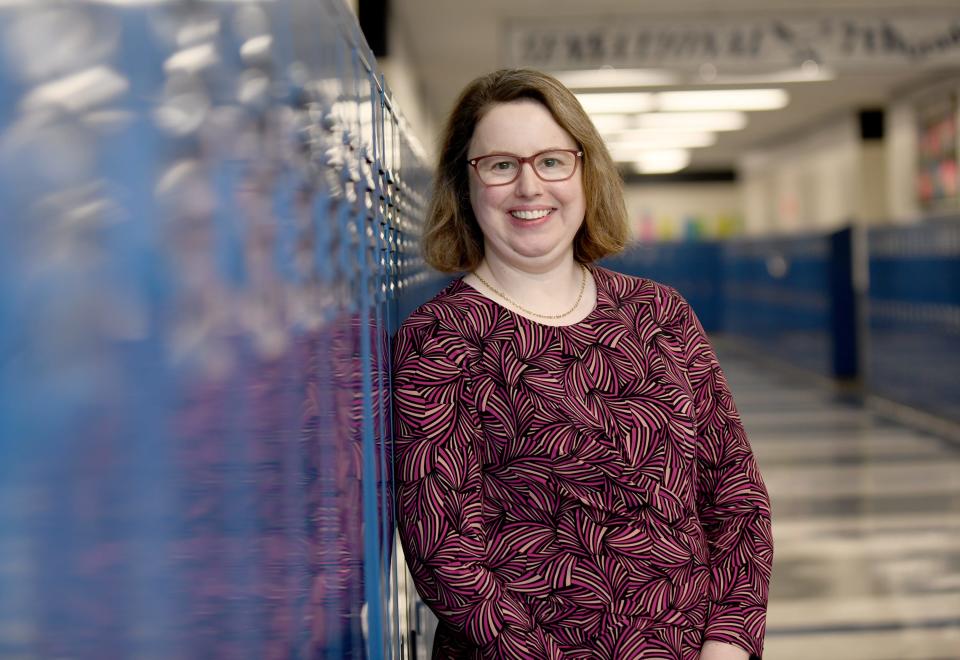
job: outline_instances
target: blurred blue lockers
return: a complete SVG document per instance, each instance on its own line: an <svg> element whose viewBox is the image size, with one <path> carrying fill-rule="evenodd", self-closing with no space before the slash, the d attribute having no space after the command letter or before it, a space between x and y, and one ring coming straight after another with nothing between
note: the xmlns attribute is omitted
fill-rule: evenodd
<svg viewBox="0 0 960 660"><path fill-rule="evenodd" d="M709 332L722 331L722 314L724 307L721 258L721 247L719 243L708 241L685 241L650 244L640 243L631 245L622 253L604 260L603 265L624 273L654 280L675 287L688 301L696 313L704 328Z"/></svg>
<svg viewBox="0 0 960 660"><path fill-rule="evenodd" d="M394 556L391 486L388 342L401 310L433 281L414 253L430 174L346 6L335 0L117 4L79 1L68 3L8 3L0 7L0 515L0 658L380 658L399 653L407 641L408 614L397 609L409 581Z"/></svg>
<svg viewBox="0 0 960 660"><path fill-rule="evenodd" d="M784 361L828 375L833 372L830 313L830 271L831 247L829 236L816 235L803 237L743 238L730 241L723 246L723 280L725 307L723 314L723 327L726 332L749 339L764 352Z"/></svg>
<svg viewBox="0 0 960 660"><path fill-rule="evenodd" d="M960 422L960 217L936 219L918 225L879 228L869 231L868 238L870 291L868 309L869 331L869 359L867 373L870 389L884 397Z"/></svg>
<svg viewBox="0 0 960 660"><path fill-rule="evenodd" d="M762 353L832 377L851 378L857 376L856 306L852 281L852 230L845 229L829 235L768 238L743 237L723 242L691 241L633 245L620 255L605 262L613 268L669 284L686 297L708 332L720 332L746 340Z"/></svg>
<svg viewBox="0 0 960 660"><path fill-rule="evenodd" d="M960 218L944 217L904 226L880 226L861 231L861 241L851 226L831 233L776 237L743 237L720 243L695 241L638 245L606 263L612 267L673 285L690 301L707 330L737 339L761 356L770 357L828 377L858 382L864 393L960 422ZM854 283L860 267L867 273L864 292Z"/></svg>

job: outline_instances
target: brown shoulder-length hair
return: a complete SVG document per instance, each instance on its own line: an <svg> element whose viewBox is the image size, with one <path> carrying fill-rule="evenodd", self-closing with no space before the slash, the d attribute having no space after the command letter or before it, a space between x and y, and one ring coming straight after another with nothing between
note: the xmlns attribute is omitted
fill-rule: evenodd
<svg viewBox="0 0 960 660"><path fill-rule="evenodd" d="M622 250L627 238L627 217L620 176L601 137L574 95L558 80L541 72L525 69L504 69L476 78L464 89L449 115L443 132L438 165L422 238L422 250L425 261L441 272L462 272L476 269L483 257L483 237L470 203L467 154L476 124L493 105L530 98L545 106L558 124L572 136L582 150L582 175L586 206L584 222L574 239L574 257L578 262L587 263Z"/></svg>

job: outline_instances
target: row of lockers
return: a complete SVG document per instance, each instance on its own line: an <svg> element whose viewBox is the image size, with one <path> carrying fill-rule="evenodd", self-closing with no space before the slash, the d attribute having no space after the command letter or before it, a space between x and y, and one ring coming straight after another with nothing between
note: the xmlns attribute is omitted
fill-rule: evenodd
<svg viewBox="0 0 960 660"><path fill-rule="evenodd" d="M76 2L1 3L0 9L0 439L0 657L23 658L379 658L406 653L405 572L394 559L389 440L389 342L403 292L428 286L431 277L414 254L430 173L346 5L336 0L144 3Z"/></svg>
<svg viewBox="0 0 960 660"><path fill-rule="evenodd" d="M956 384L960 360L960 218L941 218L907 226L882 226L854 231L849 228L830 234L783 237L743 238L722 242L695 242L636 246L610 262L616 267L672 284L688 297L707 329L745 340L764 354L826 376L860 382L865 392L960 422L960 389Z"/></svg>

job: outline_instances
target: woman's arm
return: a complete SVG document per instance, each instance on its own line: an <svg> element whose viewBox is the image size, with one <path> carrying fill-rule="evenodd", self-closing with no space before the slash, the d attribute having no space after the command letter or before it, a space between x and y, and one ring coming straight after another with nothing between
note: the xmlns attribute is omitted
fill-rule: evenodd
<svg viewBox="0 0 960 660"><path fill-rule="evenodd" d="M684 344L687 348L688 374L693 387L697 422L697 509L708 543L711 561L710 606L706 629L703 660L736 656L716 655L729 649L714 649L710 641L740 647L758 659L761 655L764 637L768 591L773 555L770 506L767 492L727 384L714 352L699 321L685 300Z"/></svg>
<svg viewBox="0 0 960 660"><path fill-rule="evenodd" d="M562 657L554 641L538 627L524 601L512 592L486 565L487 541L482 524L481 489L481 469L475 449L480 437L480 424L467 377L447 355L442 342L428 327L401 328L395 341L393 395L398 528L410 569L421 596L440 618L482 650L483 657L512 658L536 657L553 658Z"/></svg>
<svg viewBox="0 0 960 660"><path fill-rule="evenodd" d="M742 648L736 645L713 641L706 641L702 648L699 660L749 660L750 654Z"/></svg>

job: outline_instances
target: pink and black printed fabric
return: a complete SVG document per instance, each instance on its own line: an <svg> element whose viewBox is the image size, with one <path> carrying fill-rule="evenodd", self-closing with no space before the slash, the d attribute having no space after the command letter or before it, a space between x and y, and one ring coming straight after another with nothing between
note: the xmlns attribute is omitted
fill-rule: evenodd
<svg viewBox="0 0 960 660"><path fill-rule="evenodd" d="M773 549L768 496L722 372L698 320L685 300L672 288L591 265L598 291L596 308L582 322L554 328L512 313L458 279L413 313L399 329L393 346L395 443L398 524L406 558L420 594L440 619L433 658L590 658L695 660L705 639L737 644L756 657L761 656Z"/></svg>

